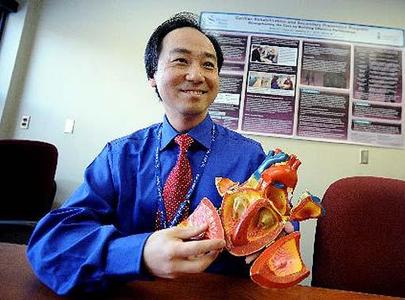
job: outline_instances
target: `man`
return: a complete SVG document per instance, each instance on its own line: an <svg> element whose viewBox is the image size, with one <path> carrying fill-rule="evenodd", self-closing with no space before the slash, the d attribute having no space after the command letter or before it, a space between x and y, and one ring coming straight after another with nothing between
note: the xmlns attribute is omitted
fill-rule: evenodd
<svg viewBox="0 0 405 300"><path fill-rule="evenodd" d="M292 90L293 88L293 83L290 76L286 76L288 77L284 80L283 84L282 88L283 86L283 89L288 90Z"/></svg>
<svg viewBox="0 0 405 300"><path fill-rule="evenodd" d="M262 62L262 60L263 50L261 46L258 46L254 48L251 55L251 61L254 62Z"/></svg>
<svg viewBox="0 0 405 300"><path fill-rule="evenodd" d="M214 184L215 177L220 176L243 182L255 170L265 157L260 144L213 123L208 114L208 107L214 100L219 90L219 73L223 60L221 49L215 39L202 32L196 21L187 14L178 14L158 27L151 36L145 51L145 65L150 85L155 88L165 110L164 123L156 124L109 143L86 170L83 183L61 207L49 213L38 223L28 246L27 254L34 271L42 282L59 294L67 294L73 291L94 291L102 289L115 282L126 282L153 276L173 278L181 274L202 272L209 267L208 271L234 274L246 272L247 268L243 260L231 256L225 251L220 252L225 246L225 240L189 240L206 230L207 226L182 228L174 226L193 211L203 197L207 197L219 208L221 201ZM178 191L167 192L165 181L172 182L169 174L185 152L191 168L193 182L180 205L166 202ZM190 147L184 150L176 144L179 135L192 138Z"/></svg>

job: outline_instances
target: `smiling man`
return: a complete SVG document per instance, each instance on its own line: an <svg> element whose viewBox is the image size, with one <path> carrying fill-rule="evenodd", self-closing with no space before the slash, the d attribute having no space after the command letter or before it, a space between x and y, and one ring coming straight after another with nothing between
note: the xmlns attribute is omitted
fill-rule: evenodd
<svg viewBox="0 0 405 300"><path fill-rule="evenodd" d="M178 131L186 131L200 124L206 117L209 105L213 102L218 92L219 86L219 80L217 56L215 49L211 41L197 29L189 27L184 27L173 30L164 37L156 71L151 79L149 79L151 85L156 88L161 98L167 116L171 125Z"/></svg>
<svg viewBox="0 0 405 300"><path fill-rule="evenodd" d="M189 240L206 230L207 226L184 228L175 226L190 214L204 197L208 197L218 208L222 202L216 190L215 177L220 176L243 182L253 173L265 157L260 144L214 123L208 113L208 108L217 95L219 88L219 72L223 62L222 52L216 40L202 31L193 15L182 12L161 24L150 37L145 52L145 65L149 83L156 91L165 111L163 122L137 131L130 135L110 142L86 169L83 183L62 206L46 215L38 224L29 243L27 252L34 271L42 282L59 294L66 294L76 291L95 291L103 289L113 283L144 279L153 276L174 278L183 274L207 271L228 274L247 274L248 268L242 259L230 256L226 251L220 252L225 245L225 240Z"/></svg>

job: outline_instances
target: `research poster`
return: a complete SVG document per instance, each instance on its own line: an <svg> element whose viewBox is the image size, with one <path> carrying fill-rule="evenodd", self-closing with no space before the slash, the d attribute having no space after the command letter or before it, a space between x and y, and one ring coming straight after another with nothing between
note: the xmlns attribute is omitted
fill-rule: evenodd
<svg viewBox="0 0 405 300"><path fill-rule="evenodd" d="M220 75L220 91L210 110L211 117L220 124L243 133L311 140L369 145L400 148L404 147L404 94L404 31L400 29L353 24L240 14L212 12L201 12L200 23L203 30L217 38L224 53L224 63Z"/></svg>

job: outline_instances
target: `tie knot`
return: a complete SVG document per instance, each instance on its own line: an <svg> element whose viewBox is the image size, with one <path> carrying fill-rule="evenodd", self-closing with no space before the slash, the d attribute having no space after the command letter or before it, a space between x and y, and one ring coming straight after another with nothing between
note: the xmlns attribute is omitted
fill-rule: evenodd
<svg viewBox="0 0 405 300"><path fill-rule="evenodd" d="M187 134L182 134L175 137L175 141L179 146L182 151L186 151L190 146L193 142L193 138Z"/></svg>

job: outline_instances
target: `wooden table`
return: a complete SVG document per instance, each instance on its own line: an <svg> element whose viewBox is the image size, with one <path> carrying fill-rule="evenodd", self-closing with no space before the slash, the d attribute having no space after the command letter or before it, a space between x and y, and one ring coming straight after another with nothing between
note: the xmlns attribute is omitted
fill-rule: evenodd
<svg viewBox="0 0 405 300"><path fill-rule="evenodd" d="M239 299L329 299L399 299L397 298L344 291L302 286L296 286L285 289L265 289L258 286L248 279L203 273L172 280L159 279L151 281L137 281L121 286L93 299ZM28 263L25 254L26 246L4 243L0 243L0 300L53 299L91 299L87 296L77 297L59 297L37 280Z"/></svg>

